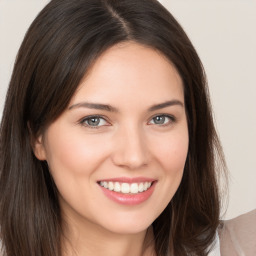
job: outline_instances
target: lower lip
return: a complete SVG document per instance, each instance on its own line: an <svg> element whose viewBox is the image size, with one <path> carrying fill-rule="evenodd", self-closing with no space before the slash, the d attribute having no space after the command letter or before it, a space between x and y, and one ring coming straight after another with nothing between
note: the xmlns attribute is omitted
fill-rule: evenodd
<svg viewBox="0 0 256 256"><path fill-rule="evenodd" d="M125 194L113 191L111 191L101 186L100 187L105 195L110 199L120 204L127 205L137 205L142 203L149 199L149 198L152 194L154 190L156 182L153 182L153 183L149 189L143 192L137 194L133 194L131 193Z"/></svg>

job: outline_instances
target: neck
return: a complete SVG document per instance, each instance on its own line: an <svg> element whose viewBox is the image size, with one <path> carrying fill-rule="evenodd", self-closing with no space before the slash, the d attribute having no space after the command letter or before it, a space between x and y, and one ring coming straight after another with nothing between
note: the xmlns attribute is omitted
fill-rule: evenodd
<svg viewBox="0 0 256 256"><path fill-rule="evenodd" d="M104 229L104 228L97 226L93 223L88 222L84 223L77 223L66 221L65 227L63 228L64 232L64 237L62 240L63 256L104 256L131 256L129 255L138 256L154 256L154 250L153 241L153 232L151 227L147 230L142 231L138 233L132 234L118 234Z"/></svg>

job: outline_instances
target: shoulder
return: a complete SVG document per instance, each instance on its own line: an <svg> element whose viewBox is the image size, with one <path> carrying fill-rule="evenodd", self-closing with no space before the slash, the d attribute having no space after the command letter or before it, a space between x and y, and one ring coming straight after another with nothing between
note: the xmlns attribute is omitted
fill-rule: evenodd
<svg viewBox="0 0 256 256"><path fill-rule="evenodd" d="M219 230L220 243L221 253L222 256L256 256L256 209L250 212L249 212L231 220L223 221L222 225Z"/></svg>

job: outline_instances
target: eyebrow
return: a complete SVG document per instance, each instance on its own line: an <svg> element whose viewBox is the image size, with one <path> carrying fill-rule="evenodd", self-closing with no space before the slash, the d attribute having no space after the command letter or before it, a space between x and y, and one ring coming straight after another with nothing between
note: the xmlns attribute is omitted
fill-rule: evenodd
<svg viewBox="0 0 256 256"><path fill-rule="evenodd" d="M118 109L110 105L106 104L96 103L86 102L82 102L73 105L68 108L68 110L71 110L75 108L81 108L79 107L93 109L104 110L110 112L119 112ZM166 107L178 105L179 106L184 107L184 105L181 101L177 100L170 100L172 101L168 101L158 104L152 105L152 106L148 108L148 111L152 112Z"/></svg>
<svg viewBox="0 0 256 256"><path fill-rule="evenodd" d="M111 112L118 112L117 108L114 107L106 104L95 103L85 102L80 102L82 103L78 103L73 105L68 108L70 110L76 108L84 107L85 108L94 109L103 110Z"/></svg>
<svg viewBox="0 0 256 256"><path fill-rule="evenodd" d="M153 111L161 109L167 107L177 105L183 107L184 107L184 105L181 101L177 100L170 100L172 101L167 101L163 103L157 104L156 104L152 106L147 110L152 111Z"/></svg>

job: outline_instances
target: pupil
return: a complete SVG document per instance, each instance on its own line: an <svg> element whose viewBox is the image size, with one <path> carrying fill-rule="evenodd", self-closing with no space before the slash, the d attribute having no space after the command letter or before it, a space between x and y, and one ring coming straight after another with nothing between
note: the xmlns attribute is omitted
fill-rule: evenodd
<svg viewBox="0 0 256 256"><path fill-rule="evenodd" d="M155 123L158 124L163 124L165 119L166 118L162 116L158 116L154 118Z"/></svg>
<svg viewBox="0 0 256 256"><path fill-rule="evenodd" d="M99 124L100 120L99 118L91 118L88 120L88 124L92 126L97 126Z"/></svg>

